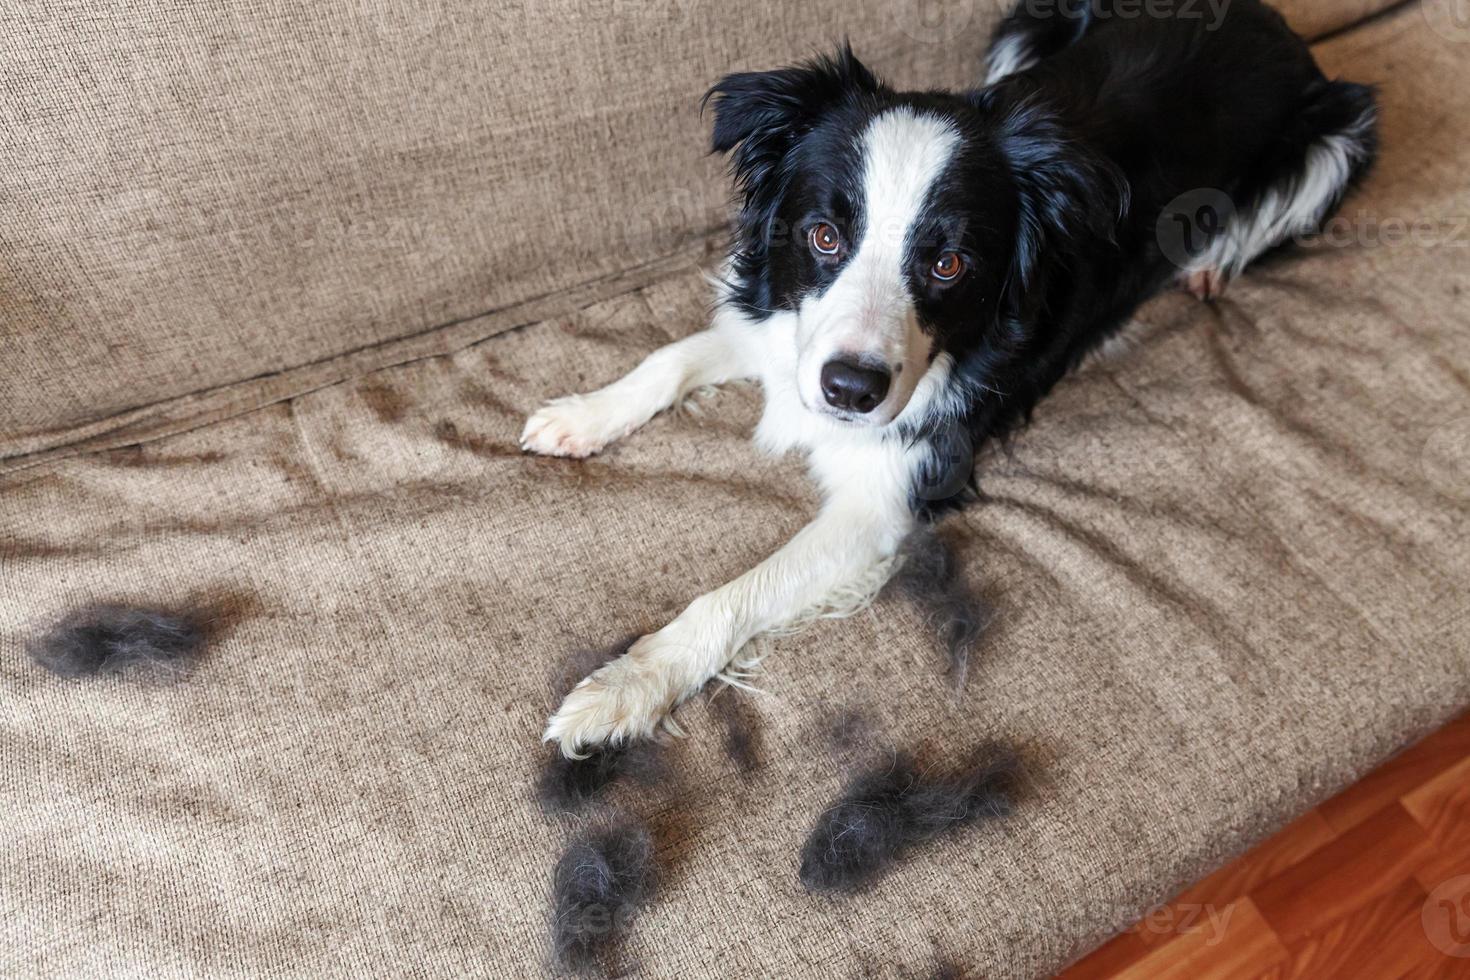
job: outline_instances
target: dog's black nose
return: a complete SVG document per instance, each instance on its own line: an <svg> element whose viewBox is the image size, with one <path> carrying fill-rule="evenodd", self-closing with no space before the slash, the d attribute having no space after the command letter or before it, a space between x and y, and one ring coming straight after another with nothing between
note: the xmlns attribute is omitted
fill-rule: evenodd
<svg viewBox="0 0 1470 980"><path fill-rule="evenodd" d="M860 413L868 413L878 406L888 392L891 376L886 369L863 366L851 360L836 359L826 363L821 369L820 382L824 397L829 404L838 409Z"/></svg>

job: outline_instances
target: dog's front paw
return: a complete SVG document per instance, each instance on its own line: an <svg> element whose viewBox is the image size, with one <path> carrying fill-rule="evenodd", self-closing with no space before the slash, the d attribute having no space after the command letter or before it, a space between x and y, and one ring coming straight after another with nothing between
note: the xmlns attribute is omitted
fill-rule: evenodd
<svg viewBox="0 0 1470 980"><path fill-rule="evenodd" d="M577 458L583 458L598 452L611 442L629 432L635 426L617 418L612 406L597 393L586 395L571 395L548 402L528 419L520 439L521 449L544 455Z"/></svg>
<svg viewBox="0 0 1470 980"><path fill-rule="evenodd" d="M542 741L558 743L564 755L570 758L582 758L586 750L652 736L674 703L675 695L671 690L667 674L658 664L639 656L640 645L651 639L645 636L625 654L583 679L567 696L548 722Z"/></svg>

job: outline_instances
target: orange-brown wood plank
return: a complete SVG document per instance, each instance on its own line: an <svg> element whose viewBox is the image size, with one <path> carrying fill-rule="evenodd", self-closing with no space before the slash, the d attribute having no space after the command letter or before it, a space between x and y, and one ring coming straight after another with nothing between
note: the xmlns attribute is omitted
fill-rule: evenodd
<svg viewBox="0 0 1470 980"><path fill-rule="evenodd" d="M1218 911L1218 917L1204 927L1177 936L1114 975L1118 980L1247 980L1261 975L1286 960L1288 952L1248 898L1244 898Z"/></svg>
<svg viewBox="0 0 1470 980"><path fill-rule="evenodd" d="M1443 957L1438 961L1421 964L1404 974L1400 980L1464 980L1470 973L1470 966L1465 959Z"/></svg>
<svg viewBox="0 0 1470 980"><path fill-rule="evenodd" d="M1285 980L1311 980L1315 978L1397 978L1412 970L1435 964L1445 957L1431 944L1419 920L1426 893L1413 878L1406 880L1290 945L1290 961L1278 975Z"/></svg>
<svg viewBox="0 0 1470 980"><path fill-rule="evenodd" d="M1335 838L1336 834L1318 810L1312 810L1238 859L1228 864L1179 895L1171 904L1207 907L1211 905L1221 907L1248 893L1263 882L1280 872L1299 863Z"/></svg>
<svg viewBox="0 0 1470 980"><path fill-rule="evenodd" d="M1420 870L1419 880L1431 891L1443 881L1470 872L1470 757L1404 796L1402 802L1403 806L1432 838L1434 852Z"/></svg>
<svg viewBox="0 0 1470 980"><path fill-rule="evenodd" d="M1427 832L1396 802L1254 889L1250 897L1285 944L1292 944L1413 876L1433 850Z"/></svg>
<svg viewBox="0 0 1470 980"><path fill-rule="evenodd" d="M1065 979L1187 977L1205 980L1242 976L1286 980L1321 977L1420 980L1470 979L1470 717L1469 713L1404 752L1234 862L1207 877L1061 975ZM1231 909L1231 918L1222 922L1221 909Z"/></svg>
<svg viewBox="0 0 1470 980"><path fill-rule="evenodd" d="M1157 947L1173 940L1179 933L1196 927L1278 872L1297 863L1334 838L1335 834L1316 810L1309 812L1275 835L1180 894L1165 906L1152 911L1130 930L1148 948Z"/></svg>
<svg viewBox="0 0 1470 980"><path fill-rule="evenodd" d="M1427 897L1421 908L1419 925L1428 940L1450 965L1458 965L1458 977L1470 977L1470 874L1459 874L1448 878L1438 879L1428 885L1421 874L1419 884L1426 889Z"/></svg>
<svg viewBox="0 0 1470 980"><path fill-rule="evenodd" d="M1102 980L1118 976L1122 971L1148 954L1151 948L1142 941L1135 930L1131 929L1120 934L1058 976L1057 980Z"/></svg>
<svg viewBox="0 0 1470 980"><path fill-rule="evenodd" d="M1470 714L1466 714L1406 749L1318 808L1328 823L1339 832L1344 832L1470 755Z"/></svg>

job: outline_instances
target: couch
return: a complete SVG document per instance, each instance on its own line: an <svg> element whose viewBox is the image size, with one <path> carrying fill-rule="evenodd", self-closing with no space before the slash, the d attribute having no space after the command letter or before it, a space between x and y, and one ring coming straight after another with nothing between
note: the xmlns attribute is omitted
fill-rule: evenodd
<svg viewBox="0 0 1470 980"><path fill-rule="evenodd" d="M538 809L539 736L568 657L659 626L695 595L751 566L804 523L817 503L798 459L762 457L749 442L760 393L736 386L584 462L525 457L515 444L524 417L546 397L611 381L652 348L702 327L729 193L697 103L722 72L783 64L850 36L858 53L897 85L971 84L999 7L976 3L430 3L146 0L118 8L63 0L13 9L0 26L0 202L0 970L11 976L523 976L548 970L549 871L580 820ZM1252 270L1213 306L1170 294L1145 307L1135 349L1064 381L1015 443L980 460L983 500L943 527L994 615L959 692L949 683L921 609L887 595L862 615L770 641L754 694L729 691L759 745L750 767L723 752L719 701L681 707L667 782L614 796L653 826L662 882L623 945L628 968L648 976L1046 976L1470 704L1470 230L1470 29L1447 0L1290 0L1282 8L1330 73L1381 86L1383 158L1329 237ZM1027 761L1027 788L1011 817L933 842L857 897L810 896L795 876L801 838L850 770L820 746L823 718L858 711L895 746L1013 743ZM207 656L185 677L60 679L28 660L25 639L72 607L98 600L204 607L214 619Z"/></svg>

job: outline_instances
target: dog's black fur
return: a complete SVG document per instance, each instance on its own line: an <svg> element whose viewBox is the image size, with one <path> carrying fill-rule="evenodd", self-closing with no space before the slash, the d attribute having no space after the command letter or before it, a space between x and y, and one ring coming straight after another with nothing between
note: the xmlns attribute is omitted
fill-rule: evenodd
<svg viewBox="0 0 1470 980"><path fill-rule="evenodd" d="M842 265L814 255L802 233L817 214L854 239L861 233L858 158L849 150L870 118L899 105L950 120L962 135L962 148L931 194L924 228L907 240L913 264L907 280L935 349L954 356L951 407L898 427L902 436L931 442L938 470L951 465L956 428L974 449L1025 421L1036 404L1084 355L1117 331L1136 307L1179 275L1179 268L1161 251L1155 225L1171 201L1193 189L1218 189L1245 215L1273 192L1288 193L1305 180L1312 144L1331 136L1352 140L1350 177L1335 187L1322 221L1371 163L1376 151L1374 95L1367 86L1325 79L1306 45L1275 11L1256 0L1235 0L1219 24L1179 17L1111 17L1108 0L1029 13L1023 2L996 34L1026 46L1036 63L987 87L965 92L900 93L884 85L844 47L836 56L777 71L735 74L718 81L706 98L714 107L713 149L730 153L742 204L732 245L728 301L754 321L790 309L832 284ZM959 481L941 473L917 474L914 507L925 515L963 500L970 457ZM923 273L946 248L964 255L968 272L954 284L938 284Z"/></svg>

